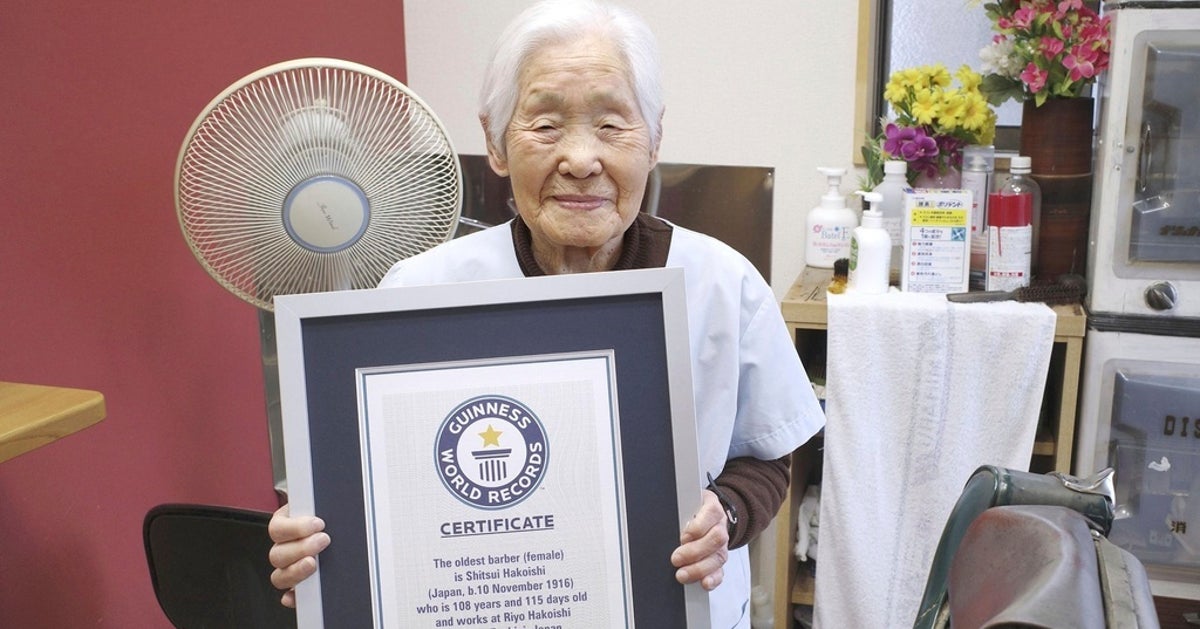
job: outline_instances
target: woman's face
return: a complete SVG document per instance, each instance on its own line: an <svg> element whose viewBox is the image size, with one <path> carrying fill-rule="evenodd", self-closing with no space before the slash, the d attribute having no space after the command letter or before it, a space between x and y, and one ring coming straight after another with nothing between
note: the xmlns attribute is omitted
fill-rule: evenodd
<svg viewBox="0 0 1200 629"><path fill-rule="evenodd" d="M507 153L503 158L489 146L491 165L498 174L510 177L516 208L533 234L535 247L560 255L574 248L592 254L605 247L618 248L623 234L637 216L648 176L657 159L657 147L640 112L625 65L610 42L594 36L571 42L544 46L528 58L519 76L518 97L513 118L506 131Z"/></svg>

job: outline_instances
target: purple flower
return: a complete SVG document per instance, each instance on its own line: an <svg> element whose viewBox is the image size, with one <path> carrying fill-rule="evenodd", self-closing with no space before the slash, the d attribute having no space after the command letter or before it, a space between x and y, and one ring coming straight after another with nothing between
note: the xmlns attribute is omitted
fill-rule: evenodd
<svg viewBox="0 0 1200 629"><path fill-rule="evenodd" d="M898 156L905 160L910 162L928 158L936 157L938 153L938 146L935 140L927 135L924 129L917 127L899 127L894 124L888 124L885 130L884 152L892 156Z"/></svg>
<svg viewBox="0 0 1200 629"><path fill-rule="evenodd" d="M938 142L933 138L928 136L924 128L918 127L899 127L892 122L885 129L885 136L883 146L883 153L893 157L898 157L908 162L910 171L926 171L931 167L936 170L939 151Z"/></svg>
<svg viewBox="0 0 1200 629"><path fill-rule="evenodd" d="M967 143L963 140L954 136L948 135L939 135L936 140L939 150L940 155L944 158L947 166L961 171L962 165L962 158L963 150Z"/></svg>

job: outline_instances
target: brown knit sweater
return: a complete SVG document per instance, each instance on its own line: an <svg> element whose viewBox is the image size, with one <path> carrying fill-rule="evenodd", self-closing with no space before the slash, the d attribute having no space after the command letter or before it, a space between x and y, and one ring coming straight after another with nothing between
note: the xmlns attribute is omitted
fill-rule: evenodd
<svg viewBox="0 0 1200 629"><path fill-rule="evenodd" d="M729 549L745 545L768 525L781 505L789 484L789 456L772 461L765 461L749 457L731 459L714 482L736 510L739 519L730 529ZM613 270L621 270L665 267L673 226L640 212L625 234L620 256ZM534 259L531 234L527 225L518 216L512 223L512 238L520 267L526 277L546 275Z"/></svg>

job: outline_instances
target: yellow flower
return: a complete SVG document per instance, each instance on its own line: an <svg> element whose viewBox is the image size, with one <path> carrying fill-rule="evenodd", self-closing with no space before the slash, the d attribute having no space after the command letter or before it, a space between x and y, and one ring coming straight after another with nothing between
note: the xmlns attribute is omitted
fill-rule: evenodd
<svg viewBox="0 0 1200 629"><path fill-rule="evenodd" d="M937 63L930 66L926 66L922 69L927 73L929 84L940 87L947 87L952 83L952 78L949 72L942 63Z"/></svg>
<svg viewBox="0 0 1200 629"><path fill-rule="evenodd" d="M922 90L928 88L929 84L929 78L922 68L916 67L901 70L897 73L902 84L917 90Z"/></svg>
<svg viewBox="0 0 1200 629"><path fill-rule="evenodd" d="M893 74L892 78L888 81L883 95L884 99L894 107L898 107L908 99L908 88L901 80L897 74Z"/></svg>
<svg viewBox="0 0 1200 629"><path fill-rule="evenodd" d="M992 113L986 100L978 93L968 94L964 101L961 119L961 124L966 130L973 131L979 131L984 129Z"/></svg>
<svg viewBox="0 0 1200 629"><path fill-rule="evenodd" d="M982 81L982 76L971 69L969 65L963 64L955 74L955 78L958 80L964 91L973 92L978 92Z"/></svg>
<svg viewBox="0 0 1200 629"><path fill-rule="evenodd" d="M932 124L933 120L937 117L939 110L939 100L933 92L928 90L917 92L914 96L910 112L913 118L918 124L927 125Z"/></svg>
<svg viewBox="0 0 1200 629"><path fill-rule="evenodd" d="M941 104L939 116L939 126L945 132L952 131L962 119L966 108L966 98L956 89L943 90L941 97Z"/></svg>

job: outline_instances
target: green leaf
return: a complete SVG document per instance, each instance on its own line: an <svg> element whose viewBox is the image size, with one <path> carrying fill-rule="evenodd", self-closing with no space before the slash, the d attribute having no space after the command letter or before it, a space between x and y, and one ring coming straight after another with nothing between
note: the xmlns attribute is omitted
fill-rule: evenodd
<svg viewBox="0 0 1200 629"><path fill-rule="evenodd" d="M1025 98L1023 83L1016 79L1012 79L995 74L990 74L984 77L980 85L980 89L986 96L989 103L994 106L998 106L1011 99L1021 103Z"/></svg>

